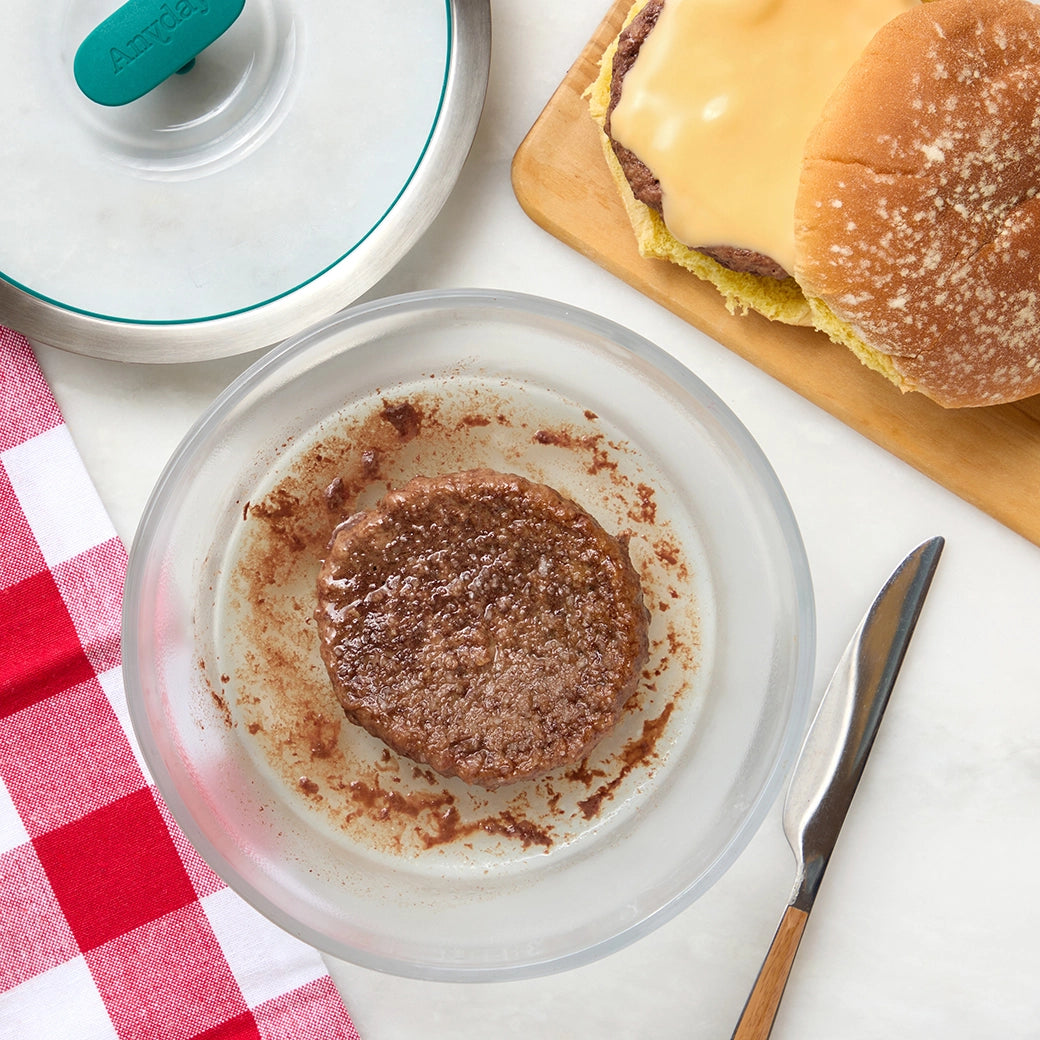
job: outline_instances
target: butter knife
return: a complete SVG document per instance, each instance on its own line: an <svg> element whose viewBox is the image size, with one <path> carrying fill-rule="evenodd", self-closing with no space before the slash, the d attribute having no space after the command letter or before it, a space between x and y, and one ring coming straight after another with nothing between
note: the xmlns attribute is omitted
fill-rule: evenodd
<svg viewBox="0 0 1040 1040"><path fill-rule="evenodd" d="M867 759L944 546L944 539L935 537L917 547L893 573L860 623L826 690L794 768L783 812L784 830L796 858L797 870L794 890L733 1035L733 1040L763 1040L770 1034L801 938L826 868Z"/></svg>

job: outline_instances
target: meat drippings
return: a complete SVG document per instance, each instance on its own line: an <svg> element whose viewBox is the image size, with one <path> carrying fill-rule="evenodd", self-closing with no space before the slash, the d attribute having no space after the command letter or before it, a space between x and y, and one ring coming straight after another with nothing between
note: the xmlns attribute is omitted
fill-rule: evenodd
<svg viewBox="0 0 1040 1040"><path fill-rule="evenodd" d="M301 801L311 819L380 855L412 857L437 853L484 864L566 845L623 810L628 797L666 764L677 726L696 719L698 679L701 662L699 606L693 592L695 578L667 488L627 441L613 434L592 411L495 382L458 383L441 372L435 391L427 379L403 391L384 391L321 426L305 443L286 443L270 483L234 506L242 517L240 541L229 560L226 599L230 618L224 642L202 670L227 712L226 721L284 788L287 799ZM571 494L626 541L652 616L647 661L613 731L575 768L491 792L440 776L397 754L344 718L319 653L312 601L319 563L334 528L348 515L368 507L418 473L458 470L462 461L522 472ZM415 421L395 424L389 417L410 413ZM412 412L386 410L405 403Z"/></svg>

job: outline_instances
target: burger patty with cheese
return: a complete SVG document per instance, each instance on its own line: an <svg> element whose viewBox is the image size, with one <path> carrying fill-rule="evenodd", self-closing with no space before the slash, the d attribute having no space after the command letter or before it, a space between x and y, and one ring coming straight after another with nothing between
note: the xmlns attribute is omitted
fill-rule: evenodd
<svg viewBox="0 0 1040 1040"><path fill-rule="evenodd" d="M590 90L590 107L643 254L675 261L716 285L733 311L754 309L775 320L814 325L904 390L920 391L947 408L1013 401L1040 392L1040 205L1035 199L1040 175L1040 8L1026 0L844 0L651 0L637 4Z"/></svg>
<svg viewBox="0 0 1040 1040"><path fill-rule="evenodd" d="M793 277L793 210L803 143L828 96L877 29L895 15L918 4L916 0L724 0L637 0L618 39L604 54L599 77L590 89L590 108L603 133L604 154L621 191L643 255L673 261L714 284L733 311L757 310L767 317L793 324L811 324L810 308Z"/></svg>
<svg viewBox="0 0 1040 1040"><path fill-rule="evenodd" d="M646 39L655 26L663 8L664 0L648 0L620 36L611 67L609 101L605 116L605 131L620 168L635 198L664 218L662 186L659 179L635 152L619 142L612 132L612 118L620 100L625 77L632 67ZM730 270L779 279L788 278L788 273L776 260L755 250L737 245L718 244L714 245L700 245L693 248Z"/></svg>

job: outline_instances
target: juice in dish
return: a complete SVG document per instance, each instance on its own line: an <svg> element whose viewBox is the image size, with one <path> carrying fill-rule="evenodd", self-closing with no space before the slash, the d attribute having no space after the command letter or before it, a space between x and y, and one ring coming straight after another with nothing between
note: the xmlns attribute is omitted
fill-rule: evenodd
<svg viewBox="0 0 1040 1040"><path fill-rule="evenodd" d="M500 872L579 849L620 829L657 784L665 783L670 763L692 736L710 666L712 595L693 519L681 494L623 436L581 405L527 383L468 375L394 386L344 410L289 446L241 510L241 521L224 559L215 562L213 580L217 595L205 678L227 724L296 811L354 853L406 862L415 870ZM401 755L345 718L321 659L315 617L317 576L330 534L340 520L419 474L448 473L477 466L519 474L554 488L590 512L606 530L626 539L649 613L648 658L637 687L613 731L578 765L492 791L441 776Z"/></svg>

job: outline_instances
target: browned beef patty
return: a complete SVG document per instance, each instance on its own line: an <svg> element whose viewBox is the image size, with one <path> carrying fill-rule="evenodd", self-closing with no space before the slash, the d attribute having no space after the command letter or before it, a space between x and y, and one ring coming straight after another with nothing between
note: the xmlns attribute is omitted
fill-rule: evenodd
<svg viewBox="0 0 1040 1040"><path fill-rule="evenodd" d="M662 210L662 191L658 179L638 156L613 138L611 121L613 112L620 101L624 79L634 63L644 42L655 26L663 7L664 0L649 0L640 11L620 33L611 69L610 92L605 121L605 131L626 178L636 198L660 214Z"/></svg>
<svg viewBox="0 0 1040 1040"><path fill-rule="evenodd" d="M607 533L588 513L550 488L511 474L473 470L436 477L418 477L385 496L374 509L353 515L335 530L319 578L317 620L323 659L346 716L402 754L448 775L490 788L538 776L560 766L579 762L615 724L622 708L636 688L647 657L647 615L638 578L625 545Z"/></svg>
<svg viewBox="0 0 1040 1040"><path fill-rule="evenodd" d="M609 103L606 116L605 129L615 155L636 198L661 215L663 206L661 185L655 175L636 154L613 139L611 135L611 116L621 97L624 78L633 65L644 42L655 27L664 4L664 0L649 0L619 35L617 48L612 65ZM788 272L772 258L748 249L723 244L696 246L696 250L710 257L723 266L731 270L782 279L788 277Z"/></svg>

